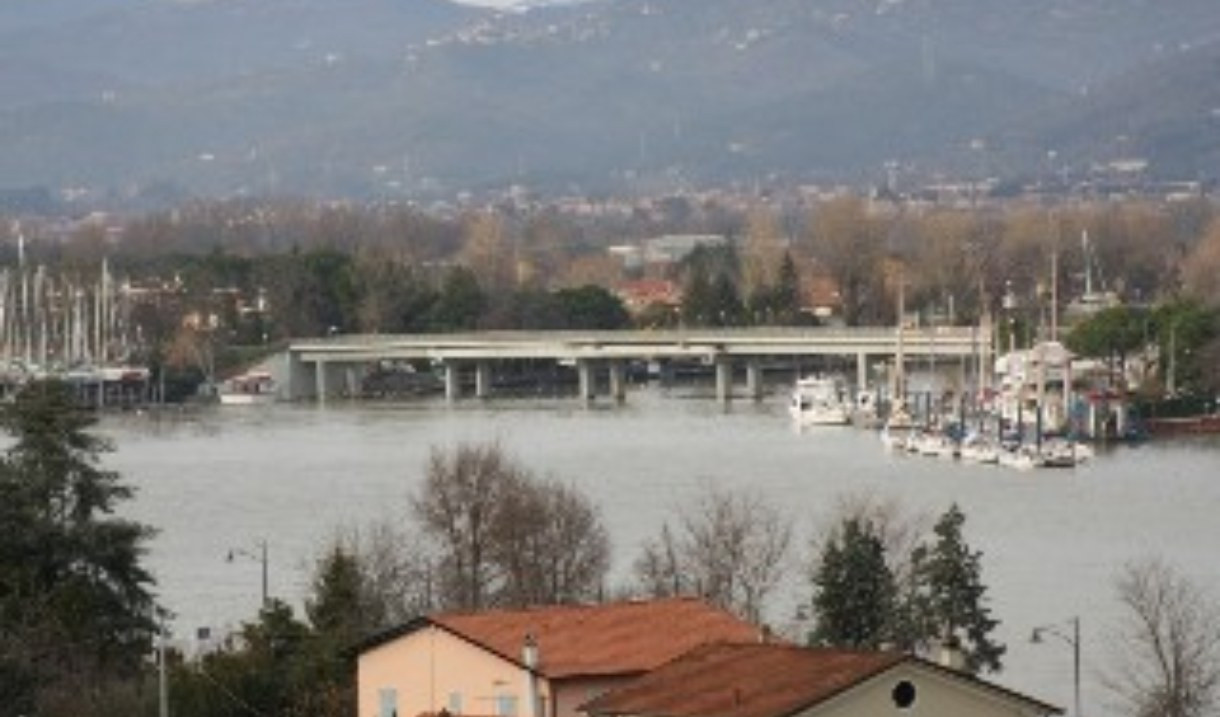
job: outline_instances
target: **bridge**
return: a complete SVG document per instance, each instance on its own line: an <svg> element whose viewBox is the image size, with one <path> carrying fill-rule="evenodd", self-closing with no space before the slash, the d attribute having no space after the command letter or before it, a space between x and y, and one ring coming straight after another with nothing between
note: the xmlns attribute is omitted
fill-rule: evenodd
<svg viewBox="0 0 1220 717"><path fill-rule="evenodd" d="M927 327L903 329L818 327L814 328L740 328L617 331L537 332L489 332L452 334L382 335L347 335L293 342L287 350L283 396L290 400L315 399L322 401L339 394L356 395L360 381L369 367L385 361L427 360L443 366L446 394L450 401L460 398L462 373L474 370L476 396L489 397L495 363L527 359L556 361L576 365L582 400L594 399L597 372L609 373L610 394L619 401L624 397L626 365L631 362L699 361L715 367L717 395L723 402L731 399L734 368L744 364L748 395L761 397L762 362L787 357L856 357L857 385L867 385L870 362L893 360L901 351L905 359L917 360L931 356L980 361L986 367L991 350L992 332L986 327Z"/></svg>

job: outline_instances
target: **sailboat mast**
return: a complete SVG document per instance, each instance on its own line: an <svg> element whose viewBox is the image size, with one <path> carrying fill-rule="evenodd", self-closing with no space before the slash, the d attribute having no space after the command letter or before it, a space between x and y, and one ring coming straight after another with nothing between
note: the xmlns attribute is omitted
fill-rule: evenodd
<svg viewBox="0 0 1220 717"><path fill-rule="evenodd" d="M1050 319L1050 341L1058 342L1058 286L1059 282L1058 273L1059 269L1058 254L1057 241L1052 252L1051 263L1051 296Z"/></svg>
<svg viewBox="0 0 1220 717"><path fill-rule="evenodd" d="M905 310L905 276L903 270L900 266L899 271L897 312L897 333L895 367L895 401L905 403L906 390L905 383L905 367L904 334Z"/></svg>
<svg viewBox="0 0 1220 717"><path fill-rule="evenodd" d="M1092 261L1089 243L1089 238L1087 228L1082 231L1082 249L1085 268L1085 291L1084 296L1091 298L1093 294L1092 277Z"/></svg>

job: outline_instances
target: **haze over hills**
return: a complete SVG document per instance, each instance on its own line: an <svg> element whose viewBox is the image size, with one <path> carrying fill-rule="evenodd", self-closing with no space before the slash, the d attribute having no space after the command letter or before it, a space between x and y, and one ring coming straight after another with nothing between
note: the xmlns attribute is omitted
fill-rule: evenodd
<svg viewBox="0 0 1220 717"><path fill-rule="evenodd" d="M0 187L42 185L137 194L159 188L218 195L276 193L372 196L441 193L518 183L547 190L622 191L741 181L776 175L797 179L878 177L885 162L897 161L923 172L1027 174L1040 171L1051 148L1063 163L1104 162L1129 153L1148 157L1152 173L1195 176L1216 166L1220 20L1213 0L631 0L593 0L513 12L427 0L5 0L0 19Z"/></svg>

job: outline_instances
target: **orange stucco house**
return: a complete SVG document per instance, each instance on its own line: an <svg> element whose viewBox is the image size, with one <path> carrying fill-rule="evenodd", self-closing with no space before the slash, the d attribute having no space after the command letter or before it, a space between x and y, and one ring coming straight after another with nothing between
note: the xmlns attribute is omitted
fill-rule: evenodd
<svg viewBox="0 0 1220 717"><path fill-rule="evenodd" d="M358 717L417 717L424 714L474 715L488 717L577 717L579 706L697 647L710 642L757 642L758 628L698 599L677 598L592 605L572 605L466 613L449 613L423 617L369 639L358 648Z"/></svg>

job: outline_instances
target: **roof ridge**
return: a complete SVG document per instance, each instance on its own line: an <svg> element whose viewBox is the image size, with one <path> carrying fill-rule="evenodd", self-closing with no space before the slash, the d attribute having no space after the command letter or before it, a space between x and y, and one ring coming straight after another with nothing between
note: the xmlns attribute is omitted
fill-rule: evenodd
<svg viewBox="0 0 1220 717"><path fill-rule="evenodd" d="M673 603L700 603L711 606L705 599L694 595L680 595L661 598L631 598L602 602L577 602L546 604L536 604L518 607L498 607L487 609L477 609L445 611L430 614L425 617L433 621L449 618L478 616L485 617L508 614L523 614L548 612L592 610L617 607L639 607Z"/></svg>

